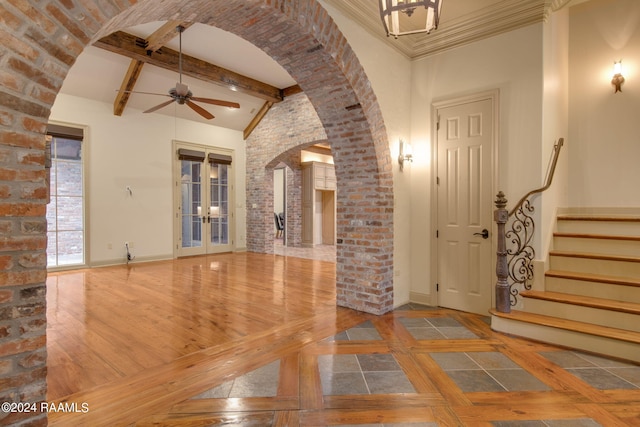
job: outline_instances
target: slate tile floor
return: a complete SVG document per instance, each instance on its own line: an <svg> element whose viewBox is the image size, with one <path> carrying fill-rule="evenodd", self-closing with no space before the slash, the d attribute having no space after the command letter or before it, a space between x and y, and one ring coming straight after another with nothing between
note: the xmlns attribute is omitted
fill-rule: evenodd
<svg viewBox="0 0 640 427"><path fill-rule="evenodd" d="M640 366L593 355L570 351L559 351L557 352L542 352L541 354L549 360L593 387L600 390L619 389L629 389L636 390L640 389Z"/></svg>
<svg viewBox="0 0 640 427"><path fill-rule="evenodd" d="M429 354L463 392L474 392L489 391L493 392L510 391L536 391L549 390L549 387L500 352L475 352L457 353L440 352Z"/></svg>
<svg viewBox="0 0 640 427"><path fill-rule="evenodd" d="M447 317L439 317L435 318L404 318L399 321L404 325L414 338L423 340L446 339L478 339L476 335L462 325L455 319Z"/></svg>
<svg viewBox="0 0 640 427"><path fill-rule="evenodd" d="M430 358L434 364L427 376L432 377L436 369L465 395L493 393L509 396L513 393L553 393L557 391L545 377L537 377L500 350L504 344L487 344L486 326L477 326L488 321L482 318L473 329L462 323L465 317L451 312L421 306L409 305L395 311L407 315L396 315L393 321L387 324L396 334L406 330L405 338L392 338L410 340L417 351L412 358L423 356ZM323 399L352 399L357 402L358 396L421 396L414 381L406 371L407 359L401 364L392 350L399 345L388 345L390 333L381 334L385 327L378 319L366 321L315 344L316 353L299 357L312 357L315 363ZM542 345L538 355L597 390L611 391L640 390L640 366L583 353ZM281 361L277 360L197 395L191 399L241 399L278 397L278 383L282 380ZM603 425L588 417L565 417L561 419L496 419L477 425L491 425L497 427L536 426L547 427L598 426ZM354 424L329 424L345 426L435 427L443 424L429 420L425 422ZM308 379L300 376L301 383Z"/></svg>
<svg viewBox="0 0 640 427"><path fill-rule="evenodd" d="M276 396L278 387L279 375L280 361L278 360L243 375L220 385L196 396L192 399L227 398L267 397Z"/></svg>
<svg viewBox="0 0 640 427"><path fill-rule="evenodd" d="M415 393L415 390L392 354L341 354L339 355L320 355L318 359L323 395L379 394L396 393Z"/></svg>

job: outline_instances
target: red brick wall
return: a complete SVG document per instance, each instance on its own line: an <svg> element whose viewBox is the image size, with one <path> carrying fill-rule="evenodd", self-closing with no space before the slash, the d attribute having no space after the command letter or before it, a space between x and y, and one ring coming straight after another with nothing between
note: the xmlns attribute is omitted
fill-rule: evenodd
<svg viewBox="0 0 640 427"><path fill-rule="evenodd" d="M267 153L263 138L252 137L248 151L250 174L249 204L272 192L272 180L264 168L280 154L320 134L332 145L338 182L338 238L344 242L338 245L337 266L337 294L338 304L375 313L389 312L393 305L392 272L393 235L392 231L393 201L391 164L382 116L369 83L355 55L327 14L315 0L188 1L168 0L67 0L63 1L5 0L0 5L0 171L0 400L37 402L45 399L46 385L45 251L46 243L45 201L44 134L51 107L69 68L91 39L123 27L154 20L185 19L212 25L237 34L261 48L287 69L305 91L322 126L309 128L297 119L293 123L276 110L272 117L280 119L279 137L268 142L278 150ZM249 214L248 231L254 250L260 250L269 234L263 230L260 217ZM46 424L45 415L0 415L0 423ZM271 209L268 230L273 230Z"/></svg>

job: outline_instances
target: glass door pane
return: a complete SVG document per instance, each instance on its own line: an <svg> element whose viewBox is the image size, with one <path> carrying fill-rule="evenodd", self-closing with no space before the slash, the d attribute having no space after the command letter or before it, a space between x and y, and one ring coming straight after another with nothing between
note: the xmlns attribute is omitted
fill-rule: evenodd
<svg viewBox="0 0 640 427"><path fill-rule="evenodd" d="M210 221L211 227L210 244L214 246L227 245L230 243L229 238L229 192L228 165L224 164L210 163L210 180L209 184L210 190Z"/></svg>
<svg viewBox="0 0 640 427"><path fill-rule="evenodd" d="M181 160L181 234L182 248L194 248L203 246L203 239L202 188L201 175L203 163L198 161L186 160Z"/></svg>

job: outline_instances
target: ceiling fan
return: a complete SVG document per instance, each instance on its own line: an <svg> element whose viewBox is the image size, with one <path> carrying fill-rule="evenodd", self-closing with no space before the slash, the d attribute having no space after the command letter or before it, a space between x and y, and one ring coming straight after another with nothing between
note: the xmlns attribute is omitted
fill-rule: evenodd
<svg viewBox="0 0 640 427"><path fill-rule="evenodd" d="M176 101L180 106L185 104L205 119L210 120L215 116L193 101L232 108L240 108L239 103L215 99L198 97L194 97L187 85L182 83L182 32L186 29L182 26L177 26L176 29L179 34L179 80L174 88L170 89L167 94L150 93L146 92L126 91L129 93L134 93L155 95L171 97L171 99L142 112L145 113L150 113L158 110Z"/></svg>

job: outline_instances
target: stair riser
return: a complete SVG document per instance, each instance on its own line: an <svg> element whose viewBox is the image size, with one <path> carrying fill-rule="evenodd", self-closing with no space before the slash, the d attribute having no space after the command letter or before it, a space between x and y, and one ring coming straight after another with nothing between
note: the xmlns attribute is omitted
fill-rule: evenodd
<svg viewBox="0 0 640 427"><path fill-rule="evenodd" d="M600 309L537 299L524 298L523 303L523 311L566 319L576 321L638 332L640 332L640 315Z"/></svg>
<svg viewBox="0 0 640 427"><path fill-rule="evenodd" d="M557 220L557 227L559 232L576 233L597 234L623 236L640 236L640 221L629 222L607 221L586 221L564 220Z"/></svg>
<svg viewBox="0 0 640 427"><path fill-rule="evenodd" d="M584 258L574 257L558 256L550 255L550 269L555 270L615 276L624 277L640 277L640 262L631 262Z"/></svg>
<svg viewBox="0 0 640 427"><path fill-rule="evenodd" d="M638 344L615 340L603 337L594 336L566 330L501 318L492 315L491 326L493 330L562 346L580 349L587 351L634 361L640 363L640 351L638 351Z"/></svg>
<svg viewBox="0 0 640 427"><path fill-rule="evenodd" d="M545 287L547 291L559 292L577 295L616 300L636 303L640 303L640 287L626 286L580 280L574 280L547 276L545 279Z"/></svg>
<svg viewBox="0 0 640 427"><path fill-rule="evenodd" d="M553 247L555 250L594 253L610 255L635 256L640 258L640 242L636 241L600 239L565 237L560 237L556 236L553 240Z"/></svg>

